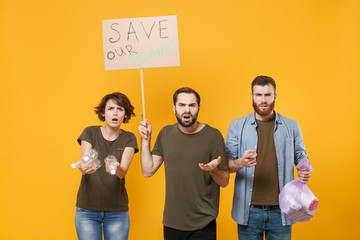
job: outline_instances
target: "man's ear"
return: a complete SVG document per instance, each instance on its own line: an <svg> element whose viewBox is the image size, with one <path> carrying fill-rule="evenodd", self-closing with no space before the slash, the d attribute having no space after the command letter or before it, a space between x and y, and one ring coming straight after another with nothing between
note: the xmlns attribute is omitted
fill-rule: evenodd
<svg viewBox="0 0 360 240"><path fill-rule="evenodd" d="M173 111L175 114L175 105L173 105Z"/></svg>

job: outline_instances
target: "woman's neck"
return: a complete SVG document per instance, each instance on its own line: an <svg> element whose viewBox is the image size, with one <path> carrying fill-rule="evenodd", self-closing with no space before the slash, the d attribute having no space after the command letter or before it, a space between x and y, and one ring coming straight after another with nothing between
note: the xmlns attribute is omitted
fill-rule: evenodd
<svg viewBox="0 0 360 240"><path fill-rule="evenodd" d="M101 131L103 136L106 140L111 141L115 140L120 134L122 130L119 128L112 128L106 125L101 127Z"/></svg>

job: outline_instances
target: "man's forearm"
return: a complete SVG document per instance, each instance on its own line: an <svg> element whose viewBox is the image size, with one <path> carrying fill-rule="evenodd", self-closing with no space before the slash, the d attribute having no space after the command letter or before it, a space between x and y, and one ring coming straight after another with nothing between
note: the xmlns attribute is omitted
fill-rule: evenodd
<svg viewBox="0 0 360 240"><path fill-rule="evenodd" d="M237 172L238 170L242 168L242 167L240 163L239 159L234 159L236 160L230 159L228 159L228 165L230 174L231 173Z"/></svg>
<svg viewBox="0 0 360 240"><path fill-rule="evenodd" d="M222 187L226 187L228 185L230 176L229 173L229 171L222 170L217 167L216 168L210 171L209 172L209 173L215 182Z"/></svg>
<svg viewBox="0 0 360 240"><path fill-rule="evenodd" d="M141 148L141 162L142 172L145 177L150 177L154 174L152 170L153 168L153 161L152 156L150 150L150 138L149 135L147 139L142 139Z"/></svg>

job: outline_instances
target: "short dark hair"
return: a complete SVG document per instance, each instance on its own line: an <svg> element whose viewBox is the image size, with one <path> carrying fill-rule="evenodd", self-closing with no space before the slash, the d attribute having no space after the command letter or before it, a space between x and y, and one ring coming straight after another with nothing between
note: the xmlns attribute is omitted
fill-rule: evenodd
<svg viewBox="0 0 360 240"><path fill-rule="evenodd" d="M276 84L274 80L270 77L266 76L257 76L252 82L252 93L253 91L253 87L256 85L264 86L270 84L274 87L274 92L276 92Z"/></svg>
<svg viewBox="0 0 360 240"><path fill-rule="evenodd" d="M106 103L111 99L113 99L119 106L124 107L125 111L125 116L123 122L123 123L127 123L130 120L131 116L135 116L134 109L129 99L126 95L119 92L113 92L115 93L108 94L103 97L98 106L95 107L95 112L100 120L101 121L105 121L105 117L104 116Z"/></svg>
<svg viewBox="0 0 360 240"><path fill-rule="evenodd" d="M187 87L183 87L177 90L176 91L173 96L173 103L175 107L176 104L178 95L181 93L194 94L196 96L196 100L199 107L200 107L200 96L196 91L191 88Z"/></svg>

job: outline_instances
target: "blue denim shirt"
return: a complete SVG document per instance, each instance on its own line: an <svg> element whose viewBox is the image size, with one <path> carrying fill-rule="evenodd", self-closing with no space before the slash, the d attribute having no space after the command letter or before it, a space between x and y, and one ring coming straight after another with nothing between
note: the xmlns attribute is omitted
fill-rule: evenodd
<svg viewBox="0 0 360 240"><path fill-rule="evenodd" d="M275 112L274 140L278 165L278 174L280 191L288 182L294 180L294 166L302 159L307 157L302 135L298 122L285 117ZM254 113L232 121L228 130L226 142L227 157L230 159L237 159L241 157L246 150L251 149L256 150L258 139L256 128L257 124L255 118L255 113ZM250 206L251 202L254 176L256 166L248 168L245 167L237 171L235 181L235 186L233 199L232 218L239 224L244 225L248 224ZM288 225L296 223L288 219L282 212L282 221L283 225Z"/></svg>

